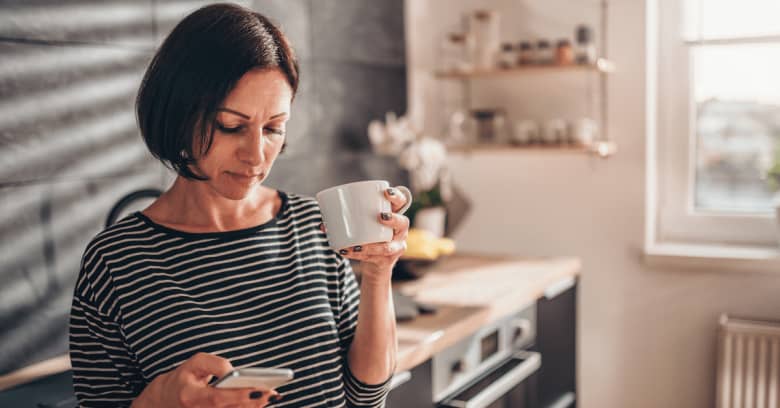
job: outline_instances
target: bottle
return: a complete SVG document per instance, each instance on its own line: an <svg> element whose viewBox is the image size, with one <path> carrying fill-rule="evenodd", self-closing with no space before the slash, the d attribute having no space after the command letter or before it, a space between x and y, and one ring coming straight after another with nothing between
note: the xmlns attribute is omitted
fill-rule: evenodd
<svg viewBox="0 0 780 408"><path fill-rule="evenodd" d="M557 42L555 60L556 64L561 65L566 65L570 64L574 62L574 53L573 48L569 40L565 39L561 39Z"/></svg>
<svg viewBox="0 0 780 408"><path fill-rule="evenodd" d="M453 32L447 34L442 42L440 49L439 68L445 71L469 71L472 67L473 39L469 33L457 33Z"/></svg>
<svg viewBox="0 0 780 408"><path fill-rule="evenodd" d="M476 10L469 15L468 25L470 33L474 35L475 49L475 64L477 69L484 70L489 70L495 68L498 56L500 52L499 27L499 13L494 10Z"/></svg>
<svg viewBox="0 0 780 408"><path fill-rule="evenodd" d="M576 43L575 58L577 63L582 64L594 64L596 61L596 49L593 40L593 34L591 28L585 25L578 25L576 31Z"/></svg>
<svg viewBox="0 0 780 408"><path fill-rule="evenodd" d="M549 40L538 40L537 43L535 58L535 62L538 64L550 64L554 63L554 52L550 45Z"/></svg>
<svg viewBox="0 0 780 408"><path fill-rule="evenodd" d="M534 51L531 43L527 41L523 41L518 44L518 65L528 65L533 64L535 59L534 56Z"/></svg>
<svg viewBox="0 0 780 408"><path fill-rule="evenodd" d="M500 56L499 59L499 65L501 68L508 69L514 67L516 63L517 59L515 49L511 43L502 43Z"/></svg>

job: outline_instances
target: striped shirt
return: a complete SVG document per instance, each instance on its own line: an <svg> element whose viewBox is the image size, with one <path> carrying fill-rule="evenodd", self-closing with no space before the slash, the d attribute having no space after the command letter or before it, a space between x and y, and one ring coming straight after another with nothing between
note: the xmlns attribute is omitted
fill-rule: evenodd
<svg viewBox="0 0 780 408"><path fill-rule="evenodd" d="M326 236L320 229L321 214L315 199L279 191L282 206L275 218L259 226L230 232L186 233L157 224L138 212L107 228L91 241L84 253L73 299L70 324L70 352L75 393L83 407L129 406L134 398L157 376L173 369L198 352L212 353L227 359L237 368L252 367L291 368L295 375L294 380L276 389L285 397L271 406L311 407L383 406L390 380L380 384L364 384L352 375L345 358L357 324L359 289L348 260L329 248Z"/></svg>

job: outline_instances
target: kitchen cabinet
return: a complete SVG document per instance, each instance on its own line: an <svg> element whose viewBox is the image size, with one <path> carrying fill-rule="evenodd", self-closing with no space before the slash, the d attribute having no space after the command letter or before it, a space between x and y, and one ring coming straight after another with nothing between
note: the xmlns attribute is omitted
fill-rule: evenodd
<svg viewBox="0 0 780 408"><path fill-rule="evenodd" d="M573 278L567 281L562 281L557 287L553 284L537 302L537 341L533 349L542 355L542 363L539 373L538 391L541 408L554 407L559 408L576 407L576 316L577 280Z"/></svg>
<svg viewBox="0 0 780 408"><path fill-rule="evenodd" d="M430 359L411 370L396 373L395 378L401 378L400 382L389 392L386 403L386 408L430 408L432 405L432 365Z"/></svg>

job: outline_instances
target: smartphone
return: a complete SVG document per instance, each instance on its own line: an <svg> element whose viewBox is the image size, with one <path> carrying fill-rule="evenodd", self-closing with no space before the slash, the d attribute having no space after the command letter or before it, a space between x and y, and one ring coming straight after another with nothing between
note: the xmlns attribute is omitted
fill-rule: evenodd
<svg viewBox="0 0 780 408"><path fill-rule="evenodd" d="M293 379L294 375L292 369L256 368L244 368L240 369L236 369L228 373L213 383L213 386L219 388L257 388L264 391L270 391L288 382Z"/></svg>

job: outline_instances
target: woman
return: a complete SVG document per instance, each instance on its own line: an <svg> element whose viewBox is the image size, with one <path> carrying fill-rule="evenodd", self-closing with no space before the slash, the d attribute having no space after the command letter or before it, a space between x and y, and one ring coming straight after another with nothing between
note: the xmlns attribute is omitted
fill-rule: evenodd
<svg viewBox="0 0 780 408"><path fill-rule="evenodd" d="M404 249L409 219L396 213L406 199L391 188L386 194L395 212L377 215L378 221L395 229L393 241L334 251L329 248L317 204L312 198L277 191L261 185L285 144L284 130L298 83L298 65L283 34L263 16L237 5L205 6L184 19L165 40L149 67L138 94L137 111L140 129L151 153L179 173L173 185L151 206L128 217L97 235L86 248L73 298L70 341L75 391L82 406L185 407L261 407L267 404L301 407L382 406L395 365L396 339L390 280L392 267ZM281 367L293 369L296 379L272 392L210 387L209 382L236 367ZM359 289L347 258L362 260L362 277Z"/></svg>

